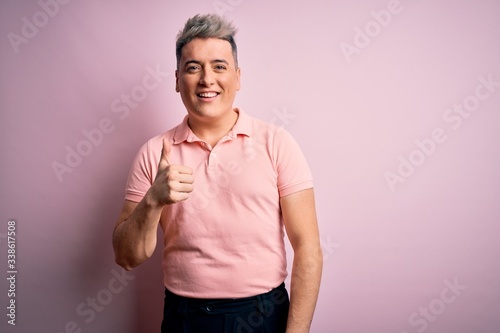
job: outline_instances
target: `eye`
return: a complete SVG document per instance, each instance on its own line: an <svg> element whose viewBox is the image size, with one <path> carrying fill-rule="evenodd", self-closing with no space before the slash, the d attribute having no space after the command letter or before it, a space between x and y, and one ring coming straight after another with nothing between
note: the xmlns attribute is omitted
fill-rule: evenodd
<svg viewBox="0 0 500 333"><path fill-rule="evenodd" d="M227 69L228 68L224 65L220 64L215 66L215 70L219 71L223 71Z"/></svg>
<svg viewBox="0 0 500 333"><path fill-rule="evenodd" d="M187 67L186 70L188 72L196 72L200 70L200 66L196 65L191 65Z"/></svg>

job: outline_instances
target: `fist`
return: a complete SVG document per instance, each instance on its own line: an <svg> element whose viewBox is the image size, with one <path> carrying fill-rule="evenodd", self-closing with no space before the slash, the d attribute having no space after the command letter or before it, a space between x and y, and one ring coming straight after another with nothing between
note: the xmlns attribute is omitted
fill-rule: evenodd
<svg viewBox="0 0 500 333"><path fill-rule="evenodd" d="M178 165L170 164L170 153L171 147L168 140L164 138L161 158L158 167L158 172L152 186L153 196L158 203L163 204L173 204L187 199L194 188L193 185L194 180L193 171L190 167Z"/></svg>

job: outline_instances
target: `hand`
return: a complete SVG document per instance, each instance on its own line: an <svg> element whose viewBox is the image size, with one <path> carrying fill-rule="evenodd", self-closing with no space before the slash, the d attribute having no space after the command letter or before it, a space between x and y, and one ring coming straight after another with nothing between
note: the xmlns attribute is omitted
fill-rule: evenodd
<svg viewBox="0 0 500 333"><path fill-rule="evenodd" d="M158 203L163 205L167 204L171 204L186 200L191 192L193 191L193 184L194 180L193 171L190 167L170 164L170 153L171 147L168 140L164 138L161 158L158 167L158 172L151 188L153 197Z"/></svg>

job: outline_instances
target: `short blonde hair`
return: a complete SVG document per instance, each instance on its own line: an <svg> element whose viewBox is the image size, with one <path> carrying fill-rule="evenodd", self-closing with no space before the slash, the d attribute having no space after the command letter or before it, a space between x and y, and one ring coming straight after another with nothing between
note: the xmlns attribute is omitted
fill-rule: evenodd
<svg viewBox="0 0 500 333"><path fill-rule="evenodd" d="M237 31L233 24L217 14L208 14L202 15L198 14L188 20L185 25L183 30L178 33L176 43L177 68L179 68L183 47L195 38L200 38L204 39L209 38L216 38L228 41L231 46L236 68L238 67L237 52L237 48L234 37Z"/></svg>

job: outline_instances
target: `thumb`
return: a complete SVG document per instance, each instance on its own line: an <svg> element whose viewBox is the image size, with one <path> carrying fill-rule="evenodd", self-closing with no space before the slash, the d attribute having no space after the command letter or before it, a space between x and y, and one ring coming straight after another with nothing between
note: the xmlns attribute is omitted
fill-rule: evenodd
<svg viewBox="0 0 500 333"><path fill-rule="evenodd" d="M169 162L170 157L171 145L167 138L163 139L163 145L162 149L161 156L158 169L165 168L169 165L170 165L170 160Z"/></svg>

